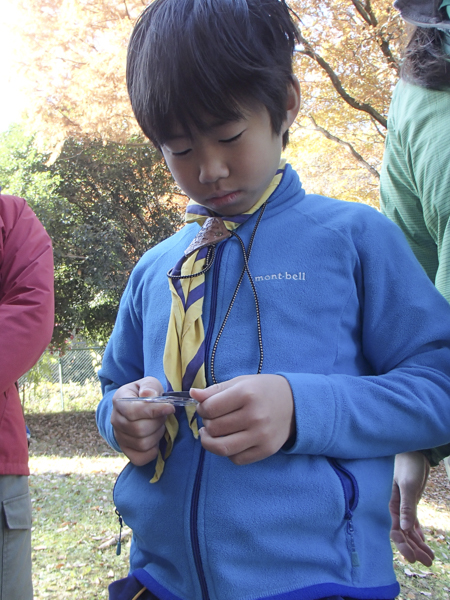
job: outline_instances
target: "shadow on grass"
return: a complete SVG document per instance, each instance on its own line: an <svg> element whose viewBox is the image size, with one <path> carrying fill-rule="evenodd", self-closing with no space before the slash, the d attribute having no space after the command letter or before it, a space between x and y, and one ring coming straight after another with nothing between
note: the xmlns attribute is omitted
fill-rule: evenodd
<svg viewBox="0 0 450 600"><path fill-rule="evenodd" d="M31 413L25 414L25 421L31 432L30 456L47 456L52 455L61 457L110 455L116 456L115 452L105 442L98 432L96 424L94 411L70 411L53 413Z"/></svg>

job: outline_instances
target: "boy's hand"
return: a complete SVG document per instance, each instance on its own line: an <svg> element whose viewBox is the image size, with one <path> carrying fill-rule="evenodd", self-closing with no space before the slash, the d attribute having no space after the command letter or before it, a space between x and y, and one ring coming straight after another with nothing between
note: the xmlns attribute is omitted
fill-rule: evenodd
<svg viewBox="0 0 450 600"><path fill-rule="evenodd" d="M111 421L116 439L121 449L134 465L143 466L156 458L158 454L159 442L165 432L165 421L168 415L175 412L174 406L167 404L153 404L139 401L133 402L120 401L120 398L128 398L141 396L155 396L163 393L163 388L158 379L151 377L146 377L140 380L124 385L116 391L112 399L113 407Z"/></svg>
<svg viewBox="0 0 450 600"><path fill-rule="evenodd" d="M228 457L235 465L243 465L261 460L276 453L294 433L295 429L293 397L289 383L284 377L276 375L250 375L238 377L203 390L191 389L191 396L199 402L197 413L202 417L204 426L200 431L202 445L207 450L215 454Z"/></svg>

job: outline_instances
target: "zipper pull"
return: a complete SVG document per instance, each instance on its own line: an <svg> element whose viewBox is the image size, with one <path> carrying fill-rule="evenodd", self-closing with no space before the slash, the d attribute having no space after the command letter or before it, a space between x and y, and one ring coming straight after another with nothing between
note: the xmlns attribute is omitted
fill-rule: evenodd
<svg viewBox="0 0 450 600"><path fill-rule="evenodd" d="M356 550L354 539L354 532L353 523L351 519L351 517L347 524L347 530L350 536L351 546L351 557L352 567L358 567L360 566L360 562L358 553Z"/></svg>
<svg viewBox="0 0 450 600"><path fill-rule="evenodd" d="M121 537L123 525L123 520L119 512L116 507L115 512L118 518L120 527L119 533L119 537L116 548L116 555L120 555L121 553Z"/></svg>

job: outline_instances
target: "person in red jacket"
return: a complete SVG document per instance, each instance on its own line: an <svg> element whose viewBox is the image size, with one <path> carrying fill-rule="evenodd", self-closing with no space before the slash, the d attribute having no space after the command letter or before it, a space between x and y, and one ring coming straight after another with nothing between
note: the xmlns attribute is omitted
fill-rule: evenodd
<svg viewBox="0 0 450 600"><path fill-rule="evenodd" d="M28 483L28 447L25 423L16 382L24 374L35 364L51 339L54 323L53 256L51 240L35 214L23 199L12 196L0 195L0 500L2 515L0 522L0 600L30 600L33 596L31 573L31 504Z"/></svg>

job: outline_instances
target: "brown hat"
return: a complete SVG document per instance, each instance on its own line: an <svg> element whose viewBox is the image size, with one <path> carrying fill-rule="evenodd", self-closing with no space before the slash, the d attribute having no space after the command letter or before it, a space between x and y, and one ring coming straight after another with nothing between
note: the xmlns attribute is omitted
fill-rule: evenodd
<svg viewBox="0 0 450 600"><path fill-rule="evenodd" d="M400 13L404 20L414 25L427 28L435 27L441 29L450 29L450 21L444 17L444 13L439 9L443 0L395 0L394 6Z"/></svg>

